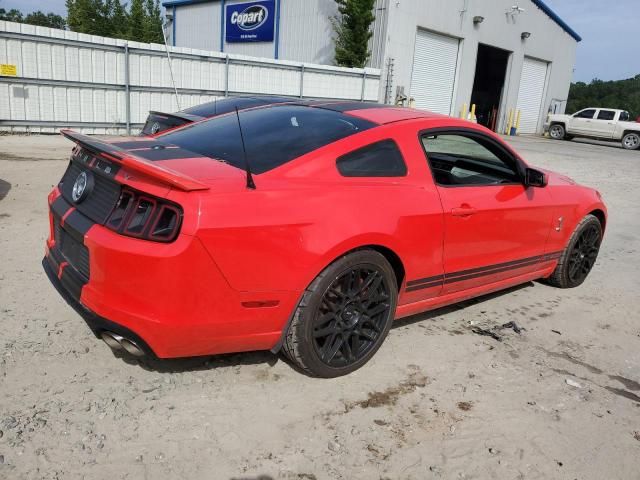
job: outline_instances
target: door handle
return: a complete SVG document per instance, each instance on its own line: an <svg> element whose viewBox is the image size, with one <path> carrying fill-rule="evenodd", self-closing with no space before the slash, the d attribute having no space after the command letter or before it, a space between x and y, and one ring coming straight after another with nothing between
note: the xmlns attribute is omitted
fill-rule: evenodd
<svg viewBox="0 0 640 480"><path fill-rule="evenodd" d="M451 213L453 216L457 216L464 217L472 215L476 213L477 211L473 208L469 206L460 206L462 207L453 208L451 209Z"/></svg>

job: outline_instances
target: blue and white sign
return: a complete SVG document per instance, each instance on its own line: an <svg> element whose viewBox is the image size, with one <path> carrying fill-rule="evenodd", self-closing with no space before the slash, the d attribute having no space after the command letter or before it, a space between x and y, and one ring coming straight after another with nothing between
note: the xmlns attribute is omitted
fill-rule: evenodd
<svg viewBox="0 0 640 480"><path fill-rule="evenodd" d="M227 5L225 15L226 19L225 36L227 42L272 42L274 37L275 4L274 0L265 0L252 2Z"/></svg>

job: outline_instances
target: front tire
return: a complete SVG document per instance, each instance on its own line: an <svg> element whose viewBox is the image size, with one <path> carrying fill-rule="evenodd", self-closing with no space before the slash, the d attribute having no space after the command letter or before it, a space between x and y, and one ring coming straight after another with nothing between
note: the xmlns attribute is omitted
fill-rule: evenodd
<svg viewBox="0 0 640 480"><path fill-rule="evenodd" d="M549 130L549 134L552 139L557 140L562 140L566 138L566 132L564 126L560 124L554 124L550 126Z"/></svg>
<svg viewBox="0 0 640 480"><path fill-rule="evenodd" d="M398 294L397 281L392 267L383 255L371 250L361 250L346 255L328 266L311 284L304 293L285 336L283 351L296 366L312 376L331 378L347 374L363 366L379 349L388 333L394 318Z"/></svg>
<svg viewBox="0 0 640 480"><path fill-rule="evenodd" d="M593 215L590 214L585 216L575 229L569 241L567 246L563 252L555 269L551 276L547 280L548 283L559 288L573 288L582 284L587 277L596 261L602 239L602 226L599 220Z"/></svg>
<svg viewBox="0 0 640 480"><path fill-rule="evenodd" d="M622 140L622 148L629 150L636 150L640 148L640 134L632 132L625 135Z"/></svg>

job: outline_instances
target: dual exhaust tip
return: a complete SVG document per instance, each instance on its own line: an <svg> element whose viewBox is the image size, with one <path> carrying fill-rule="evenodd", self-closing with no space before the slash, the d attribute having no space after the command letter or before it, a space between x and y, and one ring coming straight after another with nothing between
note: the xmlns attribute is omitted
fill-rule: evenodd
<svg viewBox="0 0 640 480"><path fill-rule="evenodd" d="M113 332L107 331L103 331L100 336L103 341L114 351L123 351L123 350L136 357L141 357L145 356L145 352L140 348L136 342Z"/></svg>

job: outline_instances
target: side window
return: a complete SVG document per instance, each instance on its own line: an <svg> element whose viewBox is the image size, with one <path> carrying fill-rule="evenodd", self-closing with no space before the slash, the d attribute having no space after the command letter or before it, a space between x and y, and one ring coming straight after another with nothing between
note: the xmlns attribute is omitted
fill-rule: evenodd
<svg viewBox="0 0 640 480"><path fill-rule="evenodd" d="M607 110L600 110L597 117L598 120L613 120L615 117L616 112L615 111Z"/></svg>
<svg viewBox="0 0 640 480"><path fill-rule="evenodd" d="M577 113L574 116L574 118L593 119L594 116L596 111L595 109L588 109Z"/></svg>
<svg viewBox="0 0 640 480"><path fill-rule="evenodd" d="M619 121L629 121L630 119L630 117L629 112L625 111L621 111L623 112L620 112Z"/></svg>
<svg viewBox="0 0 640 480"><path fill-rule="evenodd" d="M476 135L452 134L429 134L422 136L422 142L435 180L439 185L450 186L492 185L510 183L519 183L520 179L517 172L516 161L509 155L488 139Z"/></svg>
<svg viewBox="0 0 640 480"><path fill-rule="evenodd" d="M349 177L398 177L406 175L407 169L403 157L396 144L393 140L384 140L366 146L339 157L336 162L338 170L342 176Z"/></svg>

